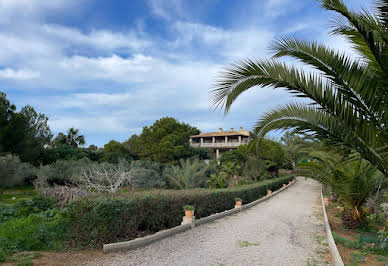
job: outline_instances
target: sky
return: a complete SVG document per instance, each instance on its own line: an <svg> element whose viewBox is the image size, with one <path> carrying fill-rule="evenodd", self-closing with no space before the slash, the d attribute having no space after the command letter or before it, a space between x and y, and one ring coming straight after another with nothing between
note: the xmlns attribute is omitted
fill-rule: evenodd
<svg viewBox="0 0 388 266"><path fill-rule="evenodd" d="M330 35L330 20L336 18L334 14L321 8L315 0L205 0L198 1L182 0L55 0L46 1L35 0L0 0L0 90L6 93L10 101L19 108L28 104L47 116L52 133L64 132L71 127L78 128L86 139L86 146L93 144L101 147L110 140L124 141L134 134L139 134L144 126L148 126L161 117L169 116L198 127L202 132L241 127L251 129L262 114L278 105L296 100L281 89L253 88L242 95L232 107L230 113L225 117L221 110L210 108L209 92L220 73L227 65L247 58L256 59L272 57L268 47L273 41L282 36L290 36L322 42L341 51L349 52L350 48L346 41ZM352 9L371 8L370 0L344 0Z"/></svg>

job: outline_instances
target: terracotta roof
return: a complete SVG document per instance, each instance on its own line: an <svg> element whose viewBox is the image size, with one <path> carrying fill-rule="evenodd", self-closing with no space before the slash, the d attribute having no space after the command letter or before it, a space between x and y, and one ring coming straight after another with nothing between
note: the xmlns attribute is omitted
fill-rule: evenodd
<svg viewBox="0 0 388 266"><path fill-rule="evenodd" d="M206 137L229 136L245 136L249 137L250 135L250 131L246 130L241 130L237 131L231 131L215 132L201 133L198 135L194 135L190 136L191 138L202 137Z"/></svg>

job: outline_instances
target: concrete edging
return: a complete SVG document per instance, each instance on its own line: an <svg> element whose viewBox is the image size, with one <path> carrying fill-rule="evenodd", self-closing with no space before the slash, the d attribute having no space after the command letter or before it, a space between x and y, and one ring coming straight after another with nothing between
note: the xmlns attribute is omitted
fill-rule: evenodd
<svg viewBox="0 0 388 266"><path fill-rule="evenodd" d="M148 245L159 240L161 240L168 237L188 230L192 228L192 225L186 224L160 231L152 235L147 236L128 241L115 243L105 244L103 246L103 252L106 253L112 252L127 251L131 250ZM270 195L265 196L259 199L248 204L244 205L240 208L236 208L211 215L194 221L194 225L200 225L217 220L224 217L238 213L244 210L252 207L272 197L291 186L296 182L296 178L292 183L275 191Z"/></svg>
<svg viewBox="0 0 388 266"><path fill-rule="evenodd" d="M105 244L103 246L103 252L105 253L121 251L125 251L132 250L137 248L142 247L157 241L168 237L188 230L192 228L190 224L184 224L186 225L182 225L178 226L165 230L160 231L152 235L147 236L128 241L115 243Z"/></svg>
<svg viewBox="0 0 388 266"><path fill-rule="evenodd" d="M329 223L328 218L325 207L323 197L323 188L321 185L321 200L322 208L324 216L324 222L327 234L327 237L330 250L333 257L333 261L335 266L344 266L343 260L342 259L335 242L334 237L333 239L331 228Z"/></svg>

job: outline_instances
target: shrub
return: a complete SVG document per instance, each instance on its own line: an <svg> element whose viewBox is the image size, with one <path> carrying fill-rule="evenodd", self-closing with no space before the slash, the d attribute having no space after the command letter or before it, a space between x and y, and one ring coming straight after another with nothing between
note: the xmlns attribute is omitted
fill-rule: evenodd
<svg viewBox="0 0 388 266"><path fill-rule="evenodd" d="M10 155L0 156L0 187L10 187L24 184L26 180L30 180L34 178L35 174L33 166L27 163L22 163L17 156Z"/></svg>
<svg viewBox="0 0 388 266"><path fill-rule="evenodd" d="M174 187L180 189L184 189L197 188L203 186L207 177L206 173L209 167L208 165L201 161L197 158L193 158L195 159L180 160L180 164L177 166L171 166L165 169L164 174L169 180Z"/></svg>
<svg viewBox="0 0 388 266"><path fill-rule="evenodd" d="M80 175L81 171L92 164L96 164L87 159L88 158L84 158L76 161L71 160L67 161L68 160L59 160L49 165L40 167L37 172L37 179L34 184L38 187L46 186L50 184L56 184L60 185L73 184L74 182L74 178Z"/></svg>
<svg viewBox="0 0 388 266"><path fill-rule="evenodd" d="M165 177L161 174L162 170L161 169L161 165L155 162L151 161L141 160L143 161L137 161L133 162L134 170L134 181L136 186L147 189L152 188L161 188L166 187L167 182Z"/></svg>
<svg viewBox="0 0 388 266"><path fill-rule="evenodd" d="M227 188L228 186L227 178L225 173L220 173L219 175L215 174L211 174L209 179L207 180L206 181L207 186L211 189Z"/></svg>
<svg viewBox="0 0 388 266"><path fill-rule="evenodd" d="M69 203L70 201L88 196L88 192L82 189L74 187L62 186L55 186L53 187L48 187L40 189L39 192L42 195L49 198L53 199L62 207Z"/></svg>
<svg viewBox="0 0 388 266"><path fill-rule="evenodd" d="M245 162L244 167L242 173L243 176L253 181L262 181L271 177L266 169L266 165L264 161L256 158L250 158Z"/></svg>
<svg viewBox="0 0 388 266"><path fill-rule="evenodd" d="M82 245L94 246L125 239L131 239L149 233L153 233L168 228L179 225L182 218L182 207L185 205L192 205L196 207L196 217L201 218L206 216L233 208L235 204L235 198L241 198L246 204L266 195L267 189L276 190L293 178L291 177L285 177L265 181L258 183L234 188L209 190L209 189L175 190L167 190L143 192L117 196L116 198L112 198L91 196L85 199L77 200L71 203L68 208L71 223L73 238Z"/></svg>
<svg viewBox="0 0 388 266"><path fill-rule="evenodd" d="M195 210L195 206L191 205L185 205L184 207L183 205L183 210L186 211L194 211Z"/></svg>

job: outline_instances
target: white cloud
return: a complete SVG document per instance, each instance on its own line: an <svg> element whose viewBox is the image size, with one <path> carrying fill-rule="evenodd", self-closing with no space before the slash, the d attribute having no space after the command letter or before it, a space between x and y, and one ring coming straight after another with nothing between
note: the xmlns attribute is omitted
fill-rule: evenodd
<svg viewBox="0 0 388 266"><path fill-rule="evenodd" d="M40 73L39 72L26 69L15 70L10 68L6 68L4 69L0 69L0 79L22 80L28 80L33 79L39 77Z"/></svg>
<svg viewBox="0 0 388 266"><path fill-rule="evenodd" d="M286 12L288 4L292 1L288 0L268 0L265 5L265 11L266 15L272 17L276 17Z"/></svg>
<svg viewBox="0 0 388 266"><path fill-rule="evenodd" d="M56 117L49 120L49 127L58 132L64 132L70 128L73 127L80 129L80 132L85 133L89 133L97 132L107 134L127 132L129 131L129 129L124 122L122 117L115 117L111 114L103 115L99 114L95 114L94 116L89 115L85 116L76 116L72 115Z"/></svg>
<svg viewBox="0 0 388 266"><path fill-rule="evenodd" d="M89 33L82 33L77 29L66 27L59 25L47 24L43 26L43 32L49 36L65 42L72 45L86 45L91 47L95 49L100 49L113 50L123 48L133 49L136 50L140 50L152 44L147 40L141 39L133 32L113 32L109 30L93 30Z"/></svg>
<svg viewBox="0 0 388 266"><path fill-rule="evenodd" d="M42 20L45 16L54 12L62 12L71 9L74 11L80 8L87 0L67 1L69 0L50 0L46 1L38 0L0 0L0 21L8 23L13 22L24 22L21 20Z"/></svg>
<svg viewBox="0 0 388 266"><path fill-rule="evenodd" d="M183 6L183 4L181 0L148 0L147 2L152 12L155 16L160 17L167 20L170 20L174 18L187 18L188 14Z"/></svg>
<svg viewBox="0 0 388 266"><path fill-rule="evenodd" d="M270 40L272 40L275 34L272 32L263 28L249 28L233 30L227 30L217 27L197 23L177 22L173 25L173 29L178 33L178 39L172 44L177 46L186 45L191 45L195 42L201 42L207 49L211 49L213 54L220 54L228 60L234 60L246 58L248 56L253 56L257 57L266 55L267 46Z"/></svg>

